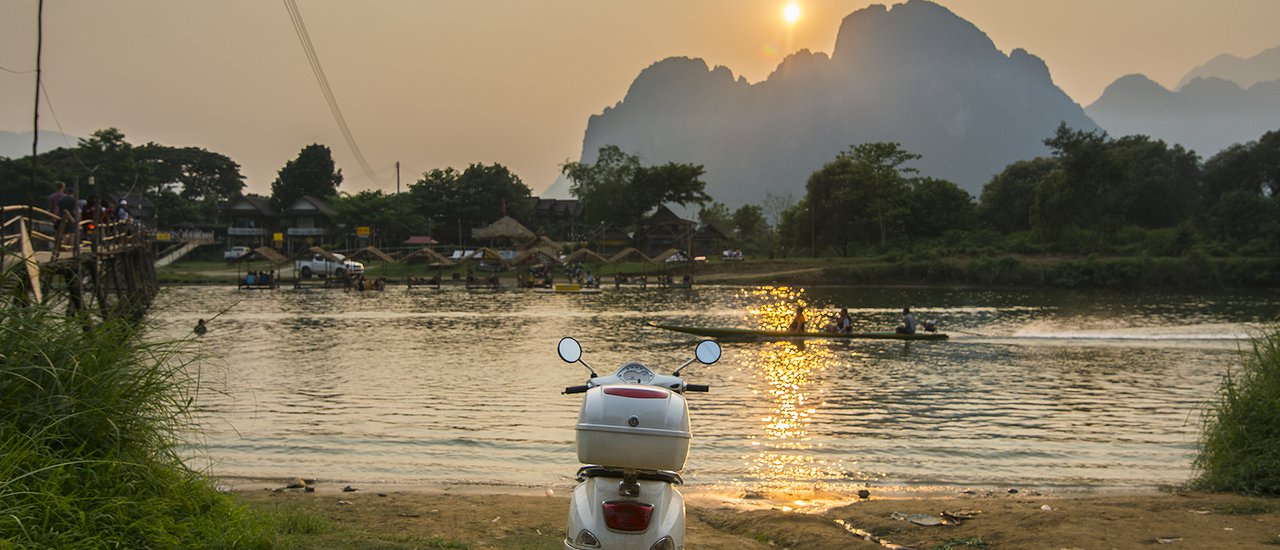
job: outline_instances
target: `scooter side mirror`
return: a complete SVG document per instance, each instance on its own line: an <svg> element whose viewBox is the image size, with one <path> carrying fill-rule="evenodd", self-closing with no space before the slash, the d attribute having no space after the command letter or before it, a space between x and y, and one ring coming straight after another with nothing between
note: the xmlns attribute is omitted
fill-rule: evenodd
<svg viewBox="0 0 1280 550"><path fill-rule="evenodd" d="M563 337L558 344L558 353L561 359L568 363L576 363L581 359L582 351L580 344L573 337Z"/></svg>
<svg viewBox="0 0 1280 550"><path fill-rule="evenodd" d="M696 357L698 361L704 364L709 365L718 361L721 356L721 348L717 342L712 340L704 340L697 345L696 350Z"/></svg>

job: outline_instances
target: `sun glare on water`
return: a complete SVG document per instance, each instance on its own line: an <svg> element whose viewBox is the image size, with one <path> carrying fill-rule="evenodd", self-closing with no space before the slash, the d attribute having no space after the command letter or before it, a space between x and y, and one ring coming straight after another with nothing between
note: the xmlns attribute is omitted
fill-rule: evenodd
<svg viewBox="0 0 1280 550"><path fill-rule="evenodd" d="M794 2L787 4L783 11L783 17L788 24L794 24L799 19L801 12L799 5Z"/></svg>

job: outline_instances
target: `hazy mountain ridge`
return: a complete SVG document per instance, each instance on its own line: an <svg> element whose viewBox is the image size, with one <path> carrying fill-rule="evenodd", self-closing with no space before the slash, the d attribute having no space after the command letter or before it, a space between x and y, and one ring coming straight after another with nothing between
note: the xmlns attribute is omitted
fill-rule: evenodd
<svg viewBox="0 0 1280 550"><path fill-rule="evenodd" d="M1233 144L1255 140L1266 132L1280 128L1280 80L1256 83L1246 88L1235 82L1216 77L1192 79L1176 90L1170 90L1142 75L1126 75L1110 85L1098 100L1086 108L1086 112L1113 136L1141 134L1183 145L1207 158Z"/></svg>
<svg viewBox="0 0 1280 550"><path fill-rule="evenodd" d="M709 68L702 59L668 58L642 70L621 102L589 120L580 160L592 163L600 146L615 144L649 164L673 161L704 164L710 195L731 206L762 203L766 193L802 195L807 177L850 145L878 141L895 141L924 157L913 164L925 175L950 179L976 195L987 181L1011 162L1047 154L1042 142L1062 121L1085 130L1097 128L1080 107L1054 84L1043 61L1019 48L1005 56L981 30L943 7L924 0L910 0L891 9L876 5L854 12L843 20L832 55L801 51L786 57L766 80L751 85L724 67ZM559 181L547 194L567 193L567 182Z"/></svg>
<svg viewBox="0 0 1280 550"><path fill-rule="evenodd" d="M1174 90L1179 90L1197 78L1218 78L1234 82L1246 89L1256 84L1280 79L1280 46L1259 52L1250 58L1243 58L1230 54L1222 54L1188 72L1180 81Z"/></svg>
<svg viewBox="0 0 1280 550"><path fill-rule="evenodd" d="M0 156L13 159L31 156L32 139L33 133L29 131L20 133L16 132L0 131ZM58 132L49 130L41 130L39 134L38 149L40 154L62 147L75 147L80 139L73 136L68 136Z"/></svg>

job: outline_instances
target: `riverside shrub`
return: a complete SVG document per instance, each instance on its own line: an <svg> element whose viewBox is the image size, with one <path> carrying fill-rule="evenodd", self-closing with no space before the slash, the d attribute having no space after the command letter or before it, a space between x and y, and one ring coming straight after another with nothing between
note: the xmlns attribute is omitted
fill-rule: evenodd
<svg viewBox="0 0 1280 550"><path fill-rule="evenodd" d="M1212 491L1225 491L1253 495L1280 496L1280 326L1273 326L1268 333L1254 339L1250 351L1243 355L1238 370L1229 369L1218 392L1217 400L1207 407L1198 455L1193 463L1199 475L1191 484L1195 488Z"/></svg>

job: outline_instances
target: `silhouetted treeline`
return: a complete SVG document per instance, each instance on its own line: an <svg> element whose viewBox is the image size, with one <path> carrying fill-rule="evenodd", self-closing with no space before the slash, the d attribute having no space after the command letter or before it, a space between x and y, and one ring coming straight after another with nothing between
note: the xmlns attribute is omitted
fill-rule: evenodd
<svg viewBox="0 0 1280 550"><path fill-rule="evenodd" d="M1045 143L1052 149L1052 156L1014 163L991 179L976 201L948 181L911 177L910 161L919 157L891 143L866 144L852 148L809 177L805 197L784 213L779 232L787 255L869 256L900 253L940 256L987 254L1079 254L1181 256L1194 251L1207 256L1280 256L1280 131L1268 132L1255 142L1235 145L1202 162L1194 152L1144 136L1108 137L1105 133L1077 131L1063 125Z"/></svg>

